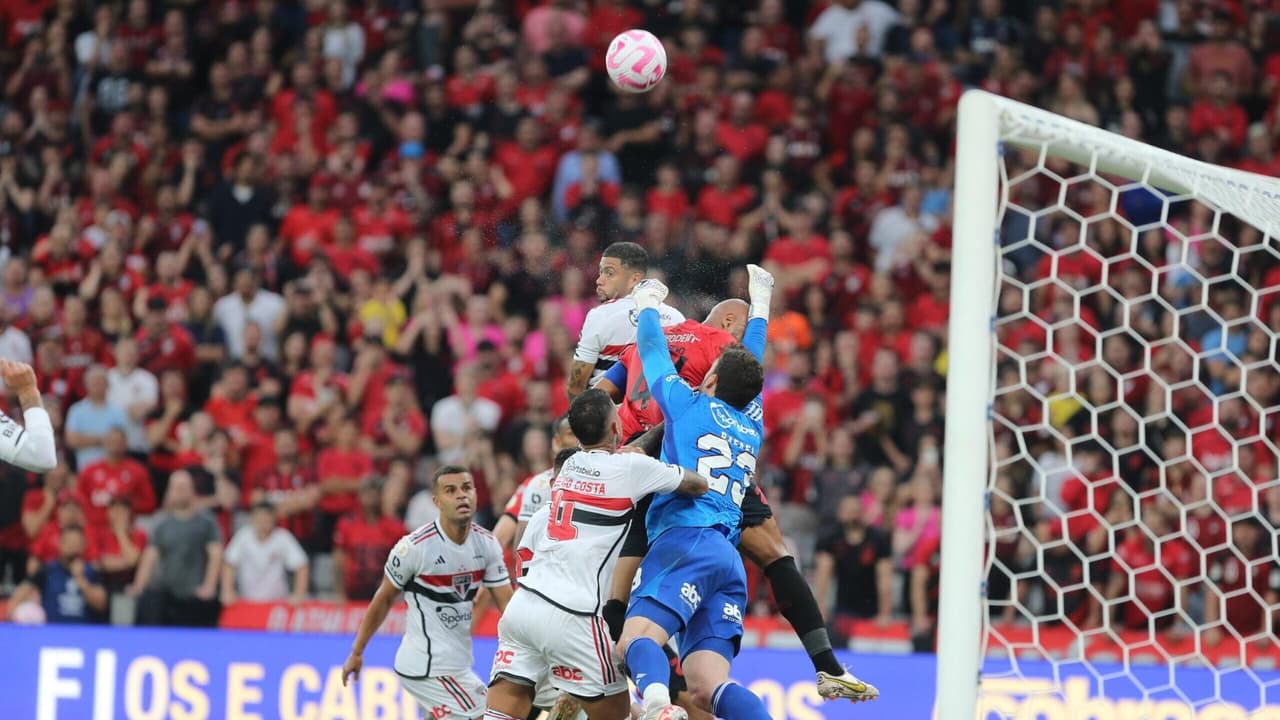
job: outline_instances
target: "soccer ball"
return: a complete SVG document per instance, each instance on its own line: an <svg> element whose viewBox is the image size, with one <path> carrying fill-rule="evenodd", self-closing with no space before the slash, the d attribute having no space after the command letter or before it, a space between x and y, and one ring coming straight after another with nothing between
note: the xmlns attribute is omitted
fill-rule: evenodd
<svg viewBox="0 0 1280 720"><path fill-rule="evenodd" d="M616 36L609 45L605 60L607 72L616 86L625 92L634 93L647 92L659 83L665 75L667 64L665 48L657 37L645 30L631 29Z"/></svg>

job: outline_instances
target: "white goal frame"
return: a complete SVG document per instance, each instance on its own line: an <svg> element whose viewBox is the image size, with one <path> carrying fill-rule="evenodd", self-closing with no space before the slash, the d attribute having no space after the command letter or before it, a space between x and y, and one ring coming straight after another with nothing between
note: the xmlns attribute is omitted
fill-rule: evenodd
<svg viewBox="0 0 1280 720"><path fill-rule="evenodd" d="M992 447L992 403L995 374L994 324L1000 251L999 220L1008 197L1001 183L1001 144L1042 149L1047 156L1073 161L1091 170L1195 198L1248 221L1264 234L1263 243L1280 237L1280 181L1187 158L1055 114L979 90L966 91L959 104L955 177L951 298L948 341L940 594L937 647L936 716L940 720L974 720L988 623L983 594L986 576L984 553L986 505Z"/></svg>

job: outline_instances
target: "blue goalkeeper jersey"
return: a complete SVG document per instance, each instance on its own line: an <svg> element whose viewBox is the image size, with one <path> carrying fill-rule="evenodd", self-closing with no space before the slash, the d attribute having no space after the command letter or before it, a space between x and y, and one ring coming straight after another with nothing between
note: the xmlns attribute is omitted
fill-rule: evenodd
<svg viewBox="0 0 1280 720"><path fill-rule="evenodd" d="M674 528L715 528L736 544L742 515L740 507L748 487L753 482L757 460L764 436L762 402L758 395L742 411L695 390L682 379L673 364L657 311L645 310L638 317L637 346L646 380L653 398L662 410L665 422L662 455L665 461L695 471L707 478L710 490L698 498L670 493L655 496L646 519L647 534L651 543L668 530ZM767 329L767 321L757 318L748 321L742 344L758 359L762 360Z"/></svg>

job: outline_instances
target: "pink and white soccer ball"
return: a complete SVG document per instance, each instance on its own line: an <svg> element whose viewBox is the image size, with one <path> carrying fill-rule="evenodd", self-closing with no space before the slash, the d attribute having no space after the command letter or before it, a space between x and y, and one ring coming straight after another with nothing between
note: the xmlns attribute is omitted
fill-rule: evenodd
<svg viewBox="0 0 1280 720"><path fill-rule="evenodd" d="M18 606L13 609L11 616L13 623L21 625L42 625L46 623L46 615L42 606L32 601L27 601Z"/></svg>
<svg viewBox="0 0 1280 720"><path fill-rule="evenodd" d="M631 29L621 33L612 40L606 53L605 63L608 74L616 86L625 92L634 93L647 92L659 83L665 75L667 67L667 58L664 46L657 37L645 30Z"/></svg>

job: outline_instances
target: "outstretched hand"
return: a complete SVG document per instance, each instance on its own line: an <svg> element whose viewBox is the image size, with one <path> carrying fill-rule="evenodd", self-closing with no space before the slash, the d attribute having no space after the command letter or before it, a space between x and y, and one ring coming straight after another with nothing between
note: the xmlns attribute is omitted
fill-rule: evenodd
<svg viewBox="0 0 1280 720"><path fill-rule="evenodd" d="M774 286L774 278L771 273L760 266L753 264L747 264L748 276L748 291L751 308L751 317L757 317L768 318Z"/></svg>
<svg viewBox="0 0 1280 720"><path fill-rule="evenodd" d="M632 297L638 309L657 308L668 295L668 288L660 281L656 279L647 279L640 282L632 292Z"/></svg>

